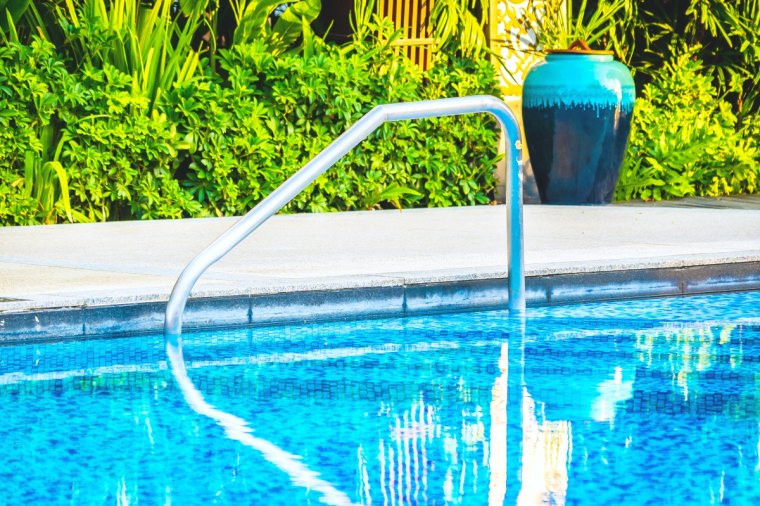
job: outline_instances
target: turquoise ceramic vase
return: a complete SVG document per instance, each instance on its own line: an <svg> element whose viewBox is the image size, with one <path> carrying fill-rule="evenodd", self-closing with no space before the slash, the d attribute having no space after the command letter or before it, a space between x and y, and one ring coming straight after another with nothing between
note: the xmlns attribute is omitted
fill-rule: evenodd
<svg viewBox="0 0 760 506"><path fill-rule="evenodd" d="M526 141L533 171L542 203L549 204L599 204L611 202L626 149L634 106L635 88L630 72L626 66L614 60L611 51L551 51L543 62L533 67L525 79L522 98L522 108Z"/></svg>

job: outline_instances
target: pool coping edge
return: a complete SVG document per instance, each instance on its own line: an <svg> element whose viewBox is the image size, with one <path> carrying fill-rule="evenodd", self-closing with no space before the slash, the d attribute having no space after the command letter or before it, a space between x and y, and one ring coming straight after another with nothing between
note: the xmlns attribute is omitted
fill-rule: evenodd
<svg viewBox="0 0 760 506"><path fill-rule="evenodd" d="M503 275L494 277L476 276L452 280L416 282L394 277L373 286L315 290L296 290L258 294L194 297L189 300L183 318L186 331L248 326L266 326L341 320L410 316L451 312L502 309L507 306L507 277ZM535 306L737 291L760 290L760 261L623 270L527 275L526 280L526 299L529 306ZM148 300L124 304L76 305L0 313L0 344L38 340L90 338L162 332L166 300Z"/></svg>

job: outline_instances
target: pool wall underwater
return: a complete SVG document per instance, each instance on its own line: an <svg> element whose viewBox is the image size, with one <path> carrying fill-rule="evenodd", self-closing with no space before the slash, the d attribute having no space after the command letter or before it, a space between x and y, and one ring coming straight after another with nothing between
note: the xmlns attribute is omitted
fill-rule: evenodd
<svg viewBox="0 0 760 506"><path fill-rule="evenodd" d="M254 293L230 296L190 298L184 313L184 329L191 330L276 325L354 319L408 316L505 308L507 303L507 279L503 273L500 277L472 275L453 280L399 284L397 278L388 278L388 285L362 286L330 290L286 291L275 293ZM629 299L636 298L714 293L760 289L760 261L742 262L625 270L602 270L597 266L587 272L530 275L526 276L526 301L532 306ZM71 307L19 310L0 310L0 343L68 338L130 335L162 331L166 302L162 300L113 305L82 305Z"/></svg>

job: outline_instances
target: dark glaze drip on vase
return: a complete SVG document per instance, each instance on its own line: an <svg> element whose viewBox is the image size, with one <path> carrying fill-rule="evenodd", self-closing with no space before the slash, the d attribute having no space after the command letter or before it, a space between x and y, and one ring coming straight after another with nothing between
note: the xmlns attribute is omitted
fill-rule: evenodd
<svg viewBox="0 0 760 506"><path fill-rule="evenodd" d="M558 104L523 108L523 119L526 131L542 132L540 136L532 136L527 146L542 202L556 204L595 204L611 202L626 148L632 115L632 107L626 108L616 104L605 106L593 105L581 106L577 105L569 106Z"/></svg>

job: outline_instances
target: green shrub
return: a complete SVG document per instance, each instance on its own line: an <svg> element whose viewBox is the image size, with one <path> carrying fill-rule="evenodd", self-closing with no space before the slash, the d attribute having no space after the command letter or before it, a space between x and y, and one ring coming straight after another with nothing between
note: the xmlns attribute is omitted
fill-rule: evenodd
<svg viewBox="0 0 760 506"><path fill-rule="evenodd" d="M63 144L59 160L68 174L72 205L80 211L78 221L117 219L173 218L200 214L200 207L173 177L179 150L187 146L166 116L157 111L149 112L149 101L145 96L132 94L132 78L109 65L104 65L103 69L86 68L79 76L78 80L65 90L66 108L61 112Z"/></svg>
<svg viewBox="0 0 760 506"><path fill-rule="evenodd" d="M60 220L83 221L114 219L179 217L202 214L202 209L173 177L179 149L187 147L166 117L156 112L148 114L148 98L132 93L132 78L106 64L102 70L86 67L76 74L70 74L49 43L36 39L29 47L12 42L0 48L0 128L0 223L14 225L52 223Z"/></svg>
<svg viewBox="0 0 760 506"><path fill-rule="evenodd" d="M615 197L619 200L635 199L654 200L688 196L714 196L753 192L758 188L759 158L757 135L746 135L758 123L751 119L742 132L737 130L737 119L729 103L719 96L701 61L694 57L694 51L688 50L682 52L655 74L652 82L644 87L641 97L637 100L630 142Z"/></svg>
<svg viewBox="0 0 760 506"><path fill-rule="evenodd" d="M377 104L480 93L496 94L498 90L492 66L467 60L445 61L426 74L407 60L396 56L388 47L369 48L359 44L343 47L328 45L318 47L313 56L286 54L274 57L261 42L220 51L218 61L225 78L210 75L203 81L179 87L168 96L167 110L181 133L195 145L181 171L189 189L207 211L220 215L246 212L347 129L355 121ZM303 192L287 208L291 211L323 211L396 207L463 205L488 202L494 185L492 171L497 156L498 128L490 116L404 122L384 126Z"/></svg>
<svg viewBox="0 0 760 506"><path fill-rule="evenodd" d="M0 167L0 225L31 225L40 223L36 210L37 206L36 201L30 196L25 195L18 187L23 184L23 177L11 170Z"/></svg>
<svg viewBox="0 0 760 506"><path fill-rule="evenodd" d="M57 134L58 120L57 116L64 90L72 79L61 61L55 54L52 45L36 39L29 47L12 42L0 47L0 166L2 186L0 190L0 223L21 225L54 222L64 207L61 199L66 182L65 177L53 164L59 139Z"/></svg>
<svg viewBox="0 0 760 506"><path fill-rule="evenodd" d="M85 62L72 74L50 44L38 39L28 46L11 42L0 48L0 168L0 224L18 224L243 214L263 199L372 108L383 103L498 92L494 69L489 63L442 57L437 67L425 73L388 46L362 42L343 47L316 43L308 56L289 53L275 56L261 43L241 44L217 54L220 73L209 73L174 87L153 108L149 97L135 86L134 78L103 61L96 67ZM324 211L396 207L486 204L491 199L499 133L494 118L482 115L386 124L291 202L286 211Z"/></svg>

